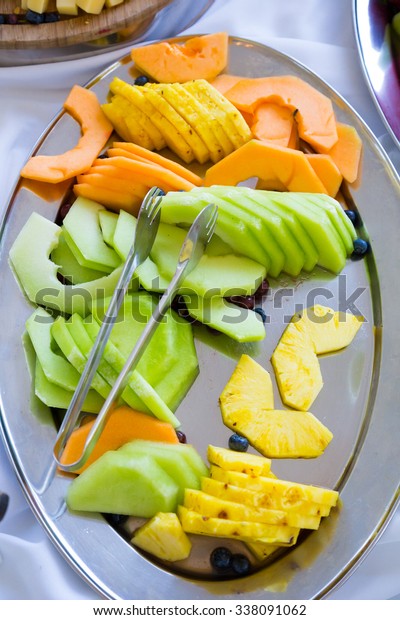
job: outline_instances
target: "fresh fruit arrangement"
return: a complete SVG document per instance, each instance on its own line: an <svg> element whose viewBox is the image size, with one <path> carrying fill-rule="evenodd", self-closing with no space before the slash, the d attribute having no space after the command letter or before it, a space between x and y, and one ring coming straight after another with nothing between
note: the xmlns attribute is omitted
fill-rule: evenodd
<svg viewBox="0 0 400 620"><path fill-rule="evenodd" d="M130 83L114 76L109 83L109 100L102 102L90 91L75 85L63 107L81 126L81 137L76 146L63 154L30 157L20 174L24 179L51 187L67 183L71 191L55 222L39 213L30 215L10 249L10 264L27 299L36 306L26 322L26 334L35 355L33 383L36 396L50 408L67 409L85 366L136 232L137 215L144 196L154 184L165 192L161 202L161 221L150 255L135 273L84 403L85 415L69 437L62 456L62 465L78 461L95 419L173 274L188 227L209 202L218 205L218 218L215 233L199 263L185 279L172 308L166 314L130 379L86 463L74 472L65 500L70 511L91 511L134 519L128 529L132 544L150 557L169 563L190 562L194 537L213 537L219 541L209 559L211 572L233 576L246 575L280 550L295 545L305 530L314 531L338 504L338 491L278 478L272 471L272 459L318 459L335 439L330 429L310 410L324 386L319 356L348 348L363 325L363 318L316 304L296 313L279 337L270 359L260 359L251 347L268 338L266 311L254 303L284 277L296 283L303 277L311 279L317 267L333 279L342 272L350 258L360 258L370 250L367 240L359 238L360 215L343 207L342 184L358 180L363 146L354 128L336 121L331 100L294 75L247 78L222 73L228 63L228 37L223 32L174 43L159 43L133 48L131 56L140 75ZM201 455L178 413L190 407L191 389L202 369L196 347L198 328L206 328L237 346L232 372L219 390L219 421L232 432L227 448L208 443L207 454ZM230 540L241 542L243 554L230 551Z"/></svg>

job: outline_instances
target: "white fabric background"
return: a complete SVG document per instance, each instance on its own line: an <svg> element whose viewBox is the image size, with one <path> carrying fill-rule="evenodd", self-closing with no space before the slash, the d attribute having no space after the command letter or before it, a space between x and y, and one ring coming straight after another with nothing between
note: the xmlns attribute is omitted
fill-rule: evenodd
<svg viewBox="0 0 400 620"><path fill-rule="evenodd" d="M318 74L339 92L360 114L386 149L396 167L400 170L400 154L387 132L377 112L365 83L356 48L352 18L352 0L217 0L211 9L187 32L201 33L225 30L231 34L265 43L297 59ZM0 68L0 216L20 169L41 133L59 110L73 83L84 84L96 73L123 54L119 51L85 59L32 67ZM0 525L0 600L97 599L96 595L67 564L54 548L32 513L18 484L0 439L0 490L7 492L11 497L8 513ZM398 510L383 535L358 568L330 598L335 599L387 599L400 594L400 510Z"/></svg>

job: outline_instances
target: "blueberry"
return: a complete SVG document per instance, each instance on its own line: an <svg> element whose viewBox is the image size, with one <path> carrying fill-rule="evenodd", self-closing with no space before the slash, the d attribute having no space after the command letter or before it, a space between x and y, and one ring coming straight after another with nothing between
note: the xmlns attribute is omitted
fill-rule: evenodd
<svg viewBox="0 0 400 620"><path fill-rule="evenodd" d="M51 23L56 22L60 20L60 14L56 12L49 12L44 14L44 21L47 23Z"/></svg>
<svg viewBox="0 0 400 620"><path fill-rule="evenodd" d="M353 252L352 257L355 258L361 258L366 255L366 254L369 250L370 247L368 242L363 239L359 238L358 238L354 240L353 245Z"/></svg>
<svg viewBox="0 0 400 620"><path fill-rule="evenodd" d="M25 18L29 23L37 25L43 23L45 18L43 14L28 9L25 14Z"/></svg>
<svg viewBox="0 0 400 620"><path fill-rule="evenodd" d="M0 15L0 25L5 24L5 17L4 15Z"/></svg>
<svg viewBox="0 0 400 620"><path fill-rule="evenodd" d="M255 299L253 295L246 296L244 295L236 295L229 298L229 301L234 304L240 307L242 307L250 310L254 309L255 303Z"/></svg>
<svg viewBox="0 0 400 620"><path fill-rule="evenodd" d="M184 444L187 443L187 439L185 433L179 430L176 430L176 434L179 441L179 442Z"/></svg>
<svg viewBox="0 0 400 620"><path fill-rule="evenodd" d="M231 567L232 557L232 553L228 548L224 547L216 547L212 552L210 558L210 562L213 568L219 572L224 572L228 571Z"/></svg>
<svg viewBox="0 0 400 620"><path fill-rule="evenodd" d="M353 224L356 228L357 227L361 224L361 220L358 212L353 210L345 210L345 212L347 216Z"/></svg>
<svg viewBox="0 0 400 620"><path fill-rule="evenodd" d="M143 86L149 81L147 77L143 75L142 75L140 76L139 76L135 79L134 84L139 86Z"/></svg>
<svg viewBox="0 0 400 620"><path fill-rule="evenodd" d="M260 315L261 318L264 324L267 320L267 316L264 310L260 307L255 307L253 311Z"/></svg>
<svg viewBox="0 0 400 620"><path fill-rule="evenodd" d="M235 433L230 436L228 444L230 449L236 451L241 452L245 452L248 450L249 444L248 440L244 437L236 433Z"/></svg>
<svg viewBox="0 0 400 620"><path fill-rule="evenodd" d="M243 554L237 553L232 556L231 562L231 566L234 572L239 575L246 575L249 573L251 566L249 559Z"/></svg>

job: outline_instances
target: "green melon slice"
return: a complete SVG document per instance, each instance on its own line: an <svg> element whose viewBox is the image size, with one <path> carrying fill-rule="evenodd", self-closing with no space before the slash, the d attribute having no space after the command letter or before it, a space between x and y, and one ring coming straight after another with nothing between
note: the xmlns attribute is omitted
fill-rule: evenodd
<svg viewBox="0 0 400 620"><path fill-rule="evenodd" d="M98 211L99 223L104 242L113 248L113 240L118 218L118 214L108 210L104 209Z"/></svg>
<svg viewBox="0 0 400 620"><path fill-rule="evenodd" d="M232 247L235 253L247 256L268 269L269 267L269 256L259 244L243 222L233 214L219 211L215 232L222 240ZM190 225L201 211L208 203L206 200L202 200L196 193L188 192L169 192L162 198L161 221L170 224L175 224Z"/></svg>
<svg viewBox="0 0 400 620"><path fill-rule="evenodd" d="M253 311L238 306L229 302L224 298L219 297L203 298L192 296L188 299L186 304L190 315L204 324L221 332L239 342L255 342L265 339L265 327L259 315Z"/></svg>
<svg viewBox="0 0 400 620"><path fill-rule="evenodd" d="M264 266L246 257L233 254L213 255L204 254L195 268L184 280L179 290L180 294L196 294L203 297L214 295L224 296L241 295L252 295L258 288L266 274L266 270ZM161 224L151 252L151 256L163 276L167 279L171 279L175 271L181 248L187 232L175 226Z"/></svg>
<svg viewBox="0 0 400 620"><path fill-rule="evenodd" d="M121 266L114 270L110 275L94 280L74 285L64 285L57 278L58 266L48 258L58 244L61 228L52 222L34 211L30 216L18 235L11 248L9 255L12 267L19 283L29 300L37 304L69 314L77 312L83 316L96 304L97 299L111 296L118 282L121 271Z"/></svg>
<svg viewBox="0 0 400 620"><path fill-rule="evenodd" d="M231 205L235 205L238 210L242 212L241 216L244 221L249 222L250 227L252 221L257 220L261 223L262 227L260 242L263 242L267 251L271 250L272 255L274 247L271 243L272 238L277 246L278 245L284 257L284 262L279 272L275 262L271 256L271 265L276 268L268 271L273 277L277 277L281 270L294 277L298 276L305 264L305 255L301 246L291 232L284 219L266 205L257 202L257 193L253 191L249 192L247 188L236 188L232 189L226 186L225 193L222 188L212 191L213 194L222 195ZM218 196L217 204L221 207L220 199Z"/></svg>
<svg viewBox="0 0 400 620"><path fill-rule="evenodd" d="M137 455L150 455L174 481L178 484L179 490L177 499L177 503L182 503L185 488L200 489L200 480L196 472L192 469L186 456L182 451L165 448L164 444L160 442L144 441L135 440L123 446L121 450L124 454Z"/></svg>
<svg viewBox="0 0 400 620"><path fill-rule="evenodd" d="M106 244L103 238L99 220L99 212L105 209L102 205L86 198L78 197L74 202L63 221L64 236L71 250L80 264L86 267L109 273L119 266L121 262L120 258L114 250Z"/></svg>
<svg viewBox="0 0 400 620"><path fill-rule="evenodd" d="M66 498L68 509L75 511L88 511L115 514L130 515L138 517L150 518L158 512L171 512L176 509L179 486L162 468L153 458L147 455L132 455L119 450L107 452L92 464L82 473L74 479L68 488Z"/></svg>
<svg viewBox="0 0 400 620"><path fill-rule="evenodd" d="M104 276L103 272L84 267L78 262L66 241L63 230L60 235L58 244L51 253L51 259L58 267L58 272L68 281L73 284L78 284L100 278Z"/></svg>
<svg viewBox="0 0 400 620"><path fill-rule="evenodd" d="M35 394L41 401L49 407L61 409L68 409L74 392L65 389L52 382L48 381L44 372L38 359L36 359L35 368L34 384ZM91 389L88 393L85 399L82 407L82 411L88 413L93 413L97 414L100 410L105 400L100 397L98 393Z"/></svg>

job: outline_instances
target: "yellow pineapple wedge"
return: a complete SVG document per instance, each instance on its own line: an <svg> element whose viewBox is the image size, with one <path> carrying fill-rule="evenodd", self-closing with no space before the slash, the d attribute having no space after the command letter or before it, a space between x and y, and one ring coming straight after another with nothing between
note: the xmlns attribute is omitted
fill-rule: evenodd
<svg viewBox="0 0 400 620"><path fill-rule="evenodd" d="M259 364L248 355L244 353L240 358L232 375L225 387L220 396L220 405L223 418L228 418L231 414L250 409L251 410L255 409L264 411L274 409L274 399L272 381L269 373Z"/></svg>
<svg viewBox="0 0 400 620"><path fill-rule="evenodd" d="M295 545L300 529L282 525L272 525L255 522L238 521L221 518L208 517L195 511L189 510L183 506L178 506L177 513L182 525L183 530L188 533L247 541L258 541L285 546Z"/></svg>
<svg viewBox="0 0 400 620"><path fill-rule="evenodd" d="M162 513L158 513L142 526L134 532L131 542L136 546L160 559L173 562L186 559L190 554L192 545L188 537L184 531L176 513Z"/></svg>
<svg viewBox="0 0 400 620"><path fill-rule="evenodd" d="M305 309L302 313L294 315L292 321L298 330L302 330L306 329L314 346L314 350L317 355L334 352L347 347L352 341L363 323L364 318L348 312L336 311L328 307L320 305L313 305L315 306Z"/></svg>
<svg viewBox="0 0 400 620"><path fill-rule="evenodd" d="M291 514L283 510L279 510L260 508L251 508L240 502L235 502L215 497L199 490L186 489L184 497L183 506L188 509L199 513L206 517L220 518L237 521L244 521L262 523L273 525L287 525L291 527L318 530L320 523L320 517Z"/></svg>
<svg viewBox="0 0 400 620"><path fill-rule="evenodd" d="M319 361L315 352L312 340L305 326L299 325L295 322L291 322L285 330L271 358L279 390L284 404L296 410L308 411L323 386L323 382L321 374Z"/></svg>
<svg viewBox="0 0 400 620"><path fill-rule="evenodd" d="M325 426L310 412L290 410L272 410L264 411L247 409L224 418L225 424L248 439L252 446L267 458L315 458L322 454L333 437L331 431Z"/></svg>
<svg viewBox="0 0 400 620"><path fill-rule="evenodd" d="M331 507L336 506L338 499L338 492L320 487L287 481L276 478L269 478L265 476L260 476L256 477L238 472L225 471L220 468L215 466L211 466L210 471L210 477L221 482L234 485L242 488L264 493L272 498L276 496L281 498L282 506L291 507L300 505L304 502L313 502Z"/></svg>
<svg viewBox="0 0 400 620"><path fill-rule="evenodd" d="M159 91L162 95L186 121L199 136L207 147L208 151L208 155L212 162L215 163L222 159L225 154L217 138L216 133L213 129L215 120L207 106L203 106L197 98L184 88L183 84L178 83L168 84L164 84L150 83L148 87Z"/></svg>
<svg viewBox="0 0 400 620"><path fill-rule="evenodd" d="M234 502L238 502L253 508L266 508L280 511L284 511L288 514L294 514L301 517L321 517L328 516L332 507L327 504L323 504L307 500L301 500L290 504L285 497L270 490L262 491L258 491L225 482L220 481L214 478L204 477L201 480L201 490L210 495L219 498Z"/></svg>
<svg viewBox="0 0 400 620"><path fill-rule="evenodd" d="M210 495L233 502L241 503L252 508L267 508L273 510L284 510L287 514L291 513L303 517L327 517L332 509L330 505L304 500L299 501L294 504L288 504L286 498L271 491L257 491L211 478L201 478L201 490Z"/></svg>
<svg viewBox="0 0 400 620"><path fill-rule="evenodd" d="M209 462L226 470L237 471L244 473L255 475L269 475L271 467L271 460L267 458L254 454L238 452L229 449L208 445L207 456Z"/></svg>

